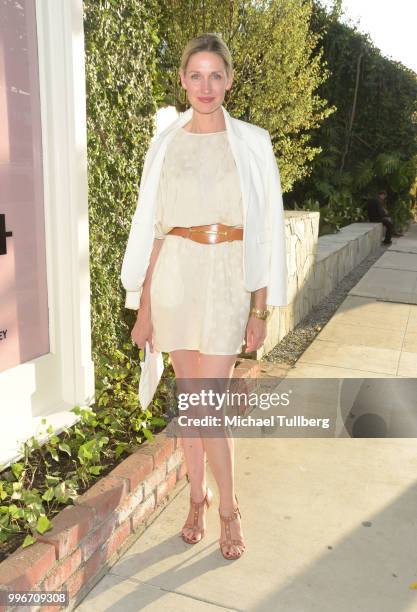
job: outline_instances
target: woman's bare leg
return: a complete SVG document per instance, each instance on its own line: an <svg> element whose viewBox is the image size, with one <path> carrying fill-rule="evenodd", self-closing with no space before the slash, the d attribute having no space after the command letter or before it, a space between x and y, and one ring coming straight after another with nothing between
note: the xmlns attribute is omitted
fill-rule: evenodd
<svg viewBox="0 0 417 612"><path fill-rule="evenodd" d="M220 502L219 508L222 515L231 515L235 506L234 475L234 439L225 434L221 438L203 437L203 443L209 464L219 488ZM223 392L227 390L226 380L232 377L237 355L210 355L200 354L198 378L209 378L218 379ZM230 525L232 539L243 538L239 515ZM240 552L242 547L238 545L232 544L226 549L225 553L234 556ZM221 539L225 539L224 526L221 522Z"/></svg>
<svg viewBox="0 0 417 612"><path fill-rule="evenodd" d="M187 471L190 483L190 494L193 501L199 502L204 499L206 492L205 450L197 429L188 436L182 437L182 443ZM184 379L194 379L198 377L199 358L200 354L198 351L188 350L176 350L169 353L175 374L177 380ZM205 505L199 513L199 526L205 529ZM183 532L186 538L190 539L193 535L193 530L188 527L184 527ZM192 523L193 515L191 506L190 511L186 521ZM197 542L199 537L195 538Z"/></svg>

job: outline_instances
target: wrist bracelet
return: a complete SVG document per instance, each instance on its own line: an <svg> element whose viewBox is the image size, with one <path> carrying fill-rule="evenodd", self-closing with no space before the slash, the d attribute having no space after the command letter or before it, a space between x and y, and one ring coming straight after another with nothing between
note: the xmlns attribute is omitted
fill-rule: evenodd
<svg viewBox="0 0 417 612"><path fill-rule="evenodd" d="M267 320L268 317L270 313L269 312L266 308L266 310L262 310L252 307L249 313L259 319L263 320Z"/></svg>

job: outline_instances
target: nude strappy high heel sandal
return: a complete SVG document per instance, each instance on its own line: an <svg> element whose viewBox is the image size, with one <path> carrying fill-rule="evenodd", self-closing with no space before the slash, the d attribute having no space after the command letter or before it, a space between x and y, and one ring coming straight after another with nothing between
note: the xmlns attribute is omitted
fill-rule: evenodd
<svg viewBox="0 0 417 612"><path fill-rule="evenodd" d="M230 560L240 558L247 547L242 539L232 539L231 536L230 526L230 522L237 519L238 515L241 519L241 514L237 504L230 516L226 516L222 515L219 508L219 511L220 518L223 523L225 527L226 539L223 540L219 539L220 548L224 558ZM225 549L229 548L232 544L237 545L243 548L240 553L234 554L225 554ZM235 494L236 504L239 503L237 497Z"/></svg>
<svg viewBox="0 0 417 612"><path fill-rule="evenodd" d="M205 529L198 525L198 521L200 508L206 504L208 509L212 501L213 495L211 489L207 486L206 494L204 498L201 502L196 502L192 500L190 495L190 504L193 508L193 523L187 522L185 523L182 529L187 527L193 529L193 534L191 538L186 537L182 530L180 535L185 542L191 544L195 544L202 540L205 534ZM198 539L195 538L201 533L201 537Z"/></svg>

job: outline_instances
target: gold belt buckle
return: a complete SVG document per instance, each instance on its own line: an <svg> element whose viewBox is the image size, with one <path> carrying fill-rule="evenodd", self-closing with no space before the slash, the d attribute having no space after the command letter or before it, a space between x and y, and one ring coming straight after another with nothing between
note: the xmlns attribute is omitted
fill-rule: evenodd
<svg viewBox="0 0 417 612"><path fill-rule="evenodd" d="M228 231L214 230L201 230L190 228L189 229L189 233L203 233L208 234L223 235L228 236Z"/></svg>
<svg viewBox="0 0 417 612"><path fill-rule="evenodd" d="M226 241L232 241L231 234L231 233L234 228L235 227L229 227L225 230L206 230L196 229L192 227L188 227L188 238L190 238L192 233L196 233L213 234L217 236L217 235L224 236Z"/></svg>

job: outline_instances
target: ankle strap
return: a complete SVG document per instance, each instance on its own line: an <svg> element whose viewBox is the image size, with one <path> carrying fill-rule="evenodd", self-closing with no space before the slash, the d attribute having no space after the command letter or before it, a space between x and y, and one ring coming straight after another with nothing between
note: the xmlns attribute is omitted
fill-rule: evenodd
<svg viewBox="0 0 417 612"><path fill-rule="evenodd" d="M200 507L205 504L207 503L207 491L206 494L202 501L200 502L196 502L190 497L190 504L194 505L192 506Z"/></svg>
<svg viewBox="0 0 417 612"><path fill-rule="evenodd" d="M241 518L241 514L238 505L235 509L234 507L233 513L230 515L226 516L221 514L220 509L219 510L219 514L221 519L226 523L228 523L236 519L239 515Z"/></svg>

